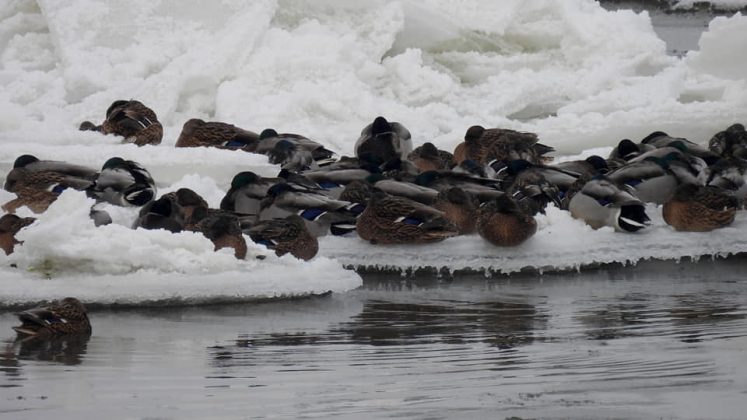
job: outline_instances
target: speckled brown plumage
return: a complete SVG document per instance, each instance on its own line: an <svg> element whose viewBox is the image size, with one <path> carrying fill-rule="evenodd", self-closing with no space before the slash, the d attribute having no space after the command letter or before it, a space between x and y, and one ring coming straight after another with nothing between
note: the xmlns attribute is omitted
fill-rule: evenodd
<svg viewBox="0 0 747 420"><path fill-rule="evenodd" d="M509 196L503 196L485 203L478 209L477 228L479 235L492 244L499 246L516 246L521 244L534 235L537 229L537 225L534 218L525 214Z"/></svg>
<svg viewBox="0 0 747 420"><path fill-rule="evenodd" d="M9 213L14 213L20 206L26 206L35 213L43 213L57 198L63 189L68 188L82 189L92 183L86 180L75 179L59 173L48 171L40 171L38 172L25 172L23 176L16 181L13 188L17 198L2 205L2 209Z"/></svg>
<svg viewBox="0 0 747 420"><path fill-rule="evenodd" d="M509 161L519 159L523 159L533 163L544 163L550 160L545 154L555 150L539 143L537 135L533 133L523 132L507 129L494 128L486 129L481 126L471 126L465 134L464 141L455 147L454 156L454 163L458 164L467 159L484 164L494 160L501 161Z"/></svg>
<svg viewBox="0 0 747 420"><path fill-rule="evenodd" d="M679 231L706 232L729 225L734 221L738 205L737 199L718 188L691 184L686 184L677 188L673 197L663 205L663 217L665 222Z"/></svg>
<svg viewBox="0 0 747 420"><path fill-rule="evenodd" d="M256 149L259 138L258 134L247 130L242 129L231 124L220 122L207 122L200 119L190 119L184 125L175 145L177 147L214 147L228 149L239 149L252 152Z"/></svg>
<svg viewBox="0 0 747 420"><path fill-rule="evenodd" d="M97 130L104 134L112 134L124 137L123 143L133 143L139 146L148 144L155 145L160 144L163 136L163 128L154 111L137 100L117 100L108 108L106 119ZM93 130L85 121L80 128L83 130Z"/></svg>
<svg viewBox="0 0 747 420"><path fill-rule="evenodd" d="M361 238L374 244L400 244L437 242L456 235L458 232L456 227L444 217L442 212L433 208L403 197L391 196L377 190L372 195L365 209L357 219L356 230Z"/></svg>
<svg viewBox="0 0 747 420"><path fill-rule="evenodd" d="M235 215L219 210L200 207L197 208L185 229L200 232L214 243L214 251L229 247L234 249L234 254L237 259L245 259L247 252L247 245L242 233L239 218Z"/></svg>
<svg viewBox="0 0 747 420"><path fill-rule="evenodd" d="M457 187L453 187L442 191L438 194L432 206L444 213L444 217L450 221L457 227L459 234L463 235L468 234L476 233L476 218L479 201L472 195Z"/></svg>
<svg viewBox="0 0 747 420"><path fill-rule="evenodd" d="M453 164L454 157L451 153L437 149L431 142L427 142L422 145L414 149L408 156L408 160L412 161L419 173L434 170L447 170L451 168Z"/></svg>
<svg viewBox="0 0 747 420"><path fill-rule="evenodd" d="M262 244L275 251L276 255L280 256L290 253L297 258L307 261L311 259L317 254L319 247L317 238L311 235L307 228L303 218L297 215L291 215L281 219L277 219L260 221L249 229L249 235L252 240L257 243Z"/></svg>
<svg viewBox="0 0 747 420"><path fill-rule="evenodd" d="M10 255L14 250L14 246L20 242L16 240L15 235L23 228L33 223L36 219L31 217L22 218L12 214L4 214L0 219L0 248L4 251L6 255Z"/></svg>
<svg viewBox="0 0 747 420"><path fill-rule="evenodd" d="M45 307L40 307L27 310L16 314L23 324L12 328L20 335L36 336L66 334L91 334L91 328L86 309L77 298L68 297L60 301Z"/></svg>

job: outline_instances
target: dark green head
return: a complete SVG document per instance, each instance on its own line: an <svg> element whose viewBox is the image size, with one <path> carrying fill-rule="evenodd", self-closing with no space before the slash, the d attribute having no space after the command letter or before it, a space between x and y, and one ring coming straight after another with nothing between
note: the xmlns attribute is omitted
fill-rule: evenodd
<svg viewBox="0 0 747 420"><path fill-rule="evenodd" d="M623 139L618 143L617 150L617 154L623 159L627 160L636 155L640 153L640 149L639 146L629 139Z"/></svg>
<svg viewBox="0 0 747 420"><path fill-rule="evenodd" d="M644 138L640 143L647 144L659 137L668 137L668 134L664 132L660 131L655 131Z"/></svg>
<svg viewBox="0 0 747 420"><path fill-rule="evenodd" d="M415 182L417 185L426 186L426 187L430 185L440 177L439 172L431 170L432 171L426 171L421 173L415 178Z"/></svg>
<svg viewBox="0 0 747 420"><path fill-rule="evenodd" d="M250 171L244 171L246 172L241 172L235 175L231 183L231 188L237 189L256 182L261 178L258 175Z"/></svg>
<svg viewBox="0 0 747 420"><path fill-rule="evenodd" d="M382 116L377 116L372 124L372 128L371 129L372 135L376 135L392 131L390 123Z"/></svg>
<svg viewBox="0 0 747 420"><path fill-rule="evenodd" d="M670 147L671 147L686 153L688 150L687 146L683 141L679 140L676 140L672 141L665 146Z"/></svg>
<svg viewBox="0 0 747 420"><path fill-rule="evenodd" d="M260 141L265 139L270 138L278 137L278 134L276 130L269 128L264 130L260 133L259 139Z"/></svg>
<svg viewBox="0 0 747 420"><path fill-rule="evenodd" d="M26 154L26 155L19 156L15 161L13 167L14 168L20 168L24 167L29 164L40 161L39 160L39 159L32 155L30 155Z"/></svg>
<svg viewBox="0 0 747 420"><path fill-rule="evenodd" d="M597 172L603 172L609 170L607 162L605 159L597 155L593 155L586 158L585 161L591 164Z"/></svg>
<svg viewBox="0 0 747 420"><path fill-rule="evenodd" d="M112 169L120 167L125 165L125 160L120 157L112 157L105 162L102 168L103 169Z"/></svg>
<svg viewBox="0 0 747 420"><path fill-rule="evenodd" d="M365 180L368 184L373 185L377 182L387 179L380 173L372 173L372 174L366 177Z"/></svg>

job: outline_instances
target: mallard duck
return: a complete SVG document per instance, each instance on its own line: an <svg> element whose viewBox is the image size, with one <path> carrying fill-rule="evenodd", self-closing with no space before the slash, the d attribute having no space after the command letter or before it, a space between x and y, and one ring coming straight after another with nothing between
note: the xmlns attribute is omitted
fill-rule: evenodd
<svg viewBox="0 0 747 420"><path fill-rule="evenodd" d="M304 162L305 165L311 168L315 168L330 164L336 161L336 154L325 147L320 143L302 135L290 133L279 133L273 129L269 128L262 131L259 136L259 140L256 147L252 152L268 155L272 163L286 166L290 166L291 162Z"/></svg>
<svg viewBox="0 0 747 420"><path fill-rule="evenodd" d="M142 207L136 220L133 225L133 229L140 227L150 230L163 229L170 231L174 233L182 231L185 223L185 217L177 202L175 193L170 193L164 195Z"/></svg>
<svg viewBox="0 0 747 420"><path fill-rule="evenodd" d="M545 214L545 209L550 202L555 203L560 209L562 196L559 187L549 182L541 172L533 171L528 171L515 178L514 182L510 186L506 192L517 204L522 211L530 216L534 216L539 213Z"/></svg>
<svg viewBox="0 0 747 420"><path fill-rule="evenodd" d="M715 163L720 157L718 154L698 144L683 138L670 137L666 132L657 131L650 134L641 141L641 144L653 146L657 148L670 147L676 147L690 155L696 156L704 160L709 164Z"/></svg>
<svg viewBox="0 0 747 420"><path fill-rule="evenodd" d="M224 248L233 248L236 259L245 259L247 252L247 247L246 242L243 236L240 219L235 215L224 211L202 207L196 207L185 227L189 230L201 233L213 242L215 251Z"/></svg>
<svg viewBox="0 0 747 420"><path fill-rule="evenodd" d="M249 171L237 173L232 180L230 188L221 201L219 209L235 213L243 219L251 223L257 221L259 216L261 201L265 198L269 189L274 185L283 180L279 178L269 178L261 177L253 172Z"/></svg>
<svg viewBox="0 0 747 420"><path fill-rule="evenodd" d="M732 125L725 130L715 134L709 142L709 149L724 158L731 158L747 160L747 132L742 124L736 124Z"/></svg>
<svg viewBox="0 0 747 420"><path fill-rule="evenodd" d="M140 102L135 100L117 100L111 104L106 113L106 119L99 127L88 121L83 122L78 129L85 131L98 131L104 134L113 134L124 137L123 143L133 143L139 146L149 144L156 145L161 143L163 132L163 128L161 124L158 120L155 112Z"/></svg>
<svg viewBox="0 0 747 420"><path fill-rule="evenodd" d="M385 192L391 195L405 197L427 205L431 205L440 191L410 182L386 178L381 174L376 173L368 176L365 180L375 188Z"/></svg>
<svg viewBox="0 0 747 420"><path fill-rule="evenodd" d="M14 162L13 168L7 175L4 185L5 190L11 192L15 192L17 183L24 184L24 180L32 173L45 173L50 172L62 175L68 180L67 184L71 187L79 186L78 189L82 189L86 188L85 184L94 181L98 175L98 171L92 168L60 161L40 160L34 155L20 155Z"/></svg>
<svg viewBox="0 0 747 420"><path fill-rule="evenodd" d="M33 223L37 219L30 217L21 218L13 214L4 214L0 219L0 248L4 251L6 255L10 255L14 250L15 245L20 243L15 237L16 232L17 233L23 228Z"/></svg>
<svg viewBox="0 0 747 420"><path fill-rule="evenodd" d="M353 203L333 199L319 192L297 188L287 183L278 183L269 189L266 196L260 204L259 220L269 220L279 218L284 218L292 214L297 214L305 220L309 231L316 237L323 236L328 233L339 234L345 234L355 229L355 221L357 214L353 211L358 207Z"/></svg>
<svg viewBox="0 0 747 420"><path fill-rule="evenodd" d="M735 197L741 201L747 200L747 161L735 158L725 158L720 160L710 167L704 172L705 178L705 185L713 186L732 192Z"/></svg>
<svg viewBox="0 0 747 420"><path fill-rule="evenodd" d="M679 184L677 177L669 170L669 159L664 159L653 156L649 156L643 160L632 162L607 174L610 180L620 185L623 185L630 189L641 201L662 204L670 198Z"/></svg>
<svg viewBox="0 0 747 420"><path fill-rule="evenodd" d="M231 124L220 122L207 122L203 120L194 118L189 120L184 124L181 132L176 142L175 147L212 147L235 150L239 149L247 151L253 151L257 146L259 136L254 132L237 127Z"/></svg>
<svg viewBox="0 0 747 420"><path fill-rule="evenodd" d="M150 173L138 163L118 157L113 157L105 162L100 173L93 186L89 187L89 194L98 200L121 206L142 206L155 199L156 191L156 185Z"/></svg>
<svg viewBox="0 0 747 420"><path fill-rule="evenodd" d="M302 259L307 261L311 259L317 254L319 247L317 238L311 235L306 226L304 219L297 215L290 215L285 218L260 221L249 229L249 236L255 242L266 246L270 249L275 250L276 255L280 256L290 253L297 258Z"/></svg>
<svg viewBox="0 0 747 420"><path fill-rule="evenodd" d="M403 197L391 196L382 191L374 190L363 212L358 218L356 224L358 234L361 238L374 244L401 244L438 242L458 234L456 226L444 217L442 212L431 207Z"/></svg>
<svg viewBox="0 0 747 420"><path fill-rule="evenodd" d="M566 172L570 172L583 176L592 177L596 175L603 175L609 172L610 168L606 160L600 156L596 155L592 155L583 160L568 161L554 164L549 167L560 169Z"/></svg>
<svg viewBox="0 0 747 420"><path fill-rule="evenodd" d="M57 198L65 189L70 188L81 190L87 190L94 184L89 180L72 177L52 171L35 171L33 172L26 172L22 178L14 182L13 189L17 198L3 204L2 209L7 212L14 213L20 206L26 206L35 213L43 213Z"/></svg>
<svg viewBox="0 0 747 420"><path fill-rule="evenodd" d="M477 211L477 232L484 239L494 245L499 246L518 246L534 235L537 229L537 224L534 218L526 214L521 210L513 199L506 194L497 198L487 201L480 206Z"/></svg>
<svg viewBox="0 0 747 420"><path fill-rule="evenodd" d="M607 226L613 227L616 231L625 232L635 232L645 227L651 222L645 211L645 205L637 198L630 193L621 189L612 181L604 176L596 176L585 182L583 178L579 180L579 184L584 184L570 197L568 208L573 218L582 220L595 229Z"/></svg>
<svg viewBox="0 0 747 420"><path fill-rule="evenodd" d="M39 307L23 311L16 314L23 324L12 328L20 335L35 336L70 334L91 334L92 329L88 318L86 309L78 299L71 297L67 297L46 307Z"/></svg>
<svg viewBox="0 0 747 420"><path fill-rule="evenodd" d="M338 198L343 201L360 204L364 209L371 195L375 189L372 184L364 180L354 180L347 184Z"/></svg>
<svg viewBox="0 0 747 420"><path fill-rule="evenodd" d="M454 156L447 151L439 150L433 143L427 142L422 145L414 149L407 157L416 167L420 173L432 170L449 170L453 165Z"/></svg>
<svg viewBox="0 0 747 420"><path fill-rule="evenodd" d="M401 124L397 122L389 122L383 116L378 116L372 123L364 127L354 147L354 155L360 159L379 165L390 160L395 158L406 159L408 155L413 149L412 141L410 132Z"/></svg>
<svg viewBox="0 0 747 420"><path fill-rule="evenodd" d="M368 169L358 168L349 168L351 169L327 170L307 171L303 173L307 178L315 182L324 190L326 194L333 198L339 199L346 186L352 182L357 181L363 181L374 173Z"/></svg>
<svg viewBox="0 0 747 420"><path fill-rule="evenodd" d="M665 222L679 231L706 232L729 225L733 222L739 205L738 200L720 188L693 184L683 184L677 188L672 197L663 205L663 217Z"/></svg>
<svg viewBox="0 0 747 420"><path fill-rule="evenodd" d="M476 177L468 174L450 171L426 171L417 176L415 180L416 184L441 192L452 188L457 187L477 198L482 202L503 195L503 191L499 190L499 182L493 179Z"/></svg>
<svg viewBox="0 0 747 420"><path fill-rule="evenodd" d="M471 194L466 192L458 187L453 187L439 192L431 207L443 212L445 218L453 223L456 227L460 235L464 235L471 234L476 232L476 221L477 209L479 205L479 200Z"/></svg>
<svg viewBox="0 0 747 420"><path fill-rule="evenodd" d="M623 139L612 150L608 158L609 161L622 162L614 166L619 166L632 159L637 157L642 154L656 148L655 146L647 144L637 144L629 139Z"/></svg>
<svg viewBox="0 0 747 420"><path fill-rule="evenodd" d="M519 159L523 159L533 163L542 163L549 160L546 154L555 150L551 147L538 143L538 136L533 133L523 132L507 129L494 128L488 129L478 125L471 127L466 131L463 142L456 146L453 156L457 165L467 158L482 164L486 164L494 160L499 161L507 161Z"/></svg>

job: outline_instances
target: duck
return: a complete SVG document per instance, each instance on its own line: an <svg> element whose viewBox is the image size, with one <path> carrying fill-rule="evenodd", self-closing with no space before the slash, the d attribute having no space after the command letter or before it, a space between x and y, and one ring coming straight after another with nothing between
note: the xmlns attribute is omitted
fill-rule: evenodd
<svg viewBox="0 0 747 420"><path fill-rule="evenodd" d="M618 184L626 187L638 197L641 201L662 204L668 200L674 192L675 188L680 184L677 178L669 169L669 162L673 160L674 154L667 157L661 158L654 156L649 156L642 160L631 162L607 174L610 180Z"/></svg>
<svg viewBox="0 0 747 420"><path fill-rule="evenodd" d="M704 184L710 186L718 187L730 192L739 200L743 203L747 198L747 161L735 158L722 158L704 172Z"/></svg>
<svg viewBox="0 0 747 420"><path fill-rule="evenodd" d="M15 192L17 183L23 184L25 179L32 173L45 173L50 172L62 175L67 179L71 186L80 185L84 189L86 183L94 181L98 175L98 170L81 165L71 164L63 161L41 160L34 155L24 154L15 159L13 167L7 176L4 185L4 189L9 192Z"/></svg>
<svg viewBox="0 0 747 420"><path fill-rule="evenodd" d="M504 195L481 204L477 211L477 219L476 226L478 234L488 242L496 246L512 247L520 245L535 234L537 230L536 220L531 216L523 212L512 198L508 195Z"/></svg>
<svg viewBox="0 0 747 420"><path fill-rule="evenodd" d="M258 220L261 207L261 202L266 196L270 188L278 183L284 181L280 178L268 178L262 177L251 171L244 171L235 175L232 180L230 188L222 199L219 208L222 210L234 213L242 219L250 224Z"/></svg>
<svg viewBox="0 0 747 420"><path fill-rule="evenodd" d="M85 181L75 180L60 174L53 172L35 172L27 174L22 183L19 183L14 187L17 198L11 200L5 203L0 207L4 212L13 213L19 208L24 206L28 207L31 211L37 214L45 212L64 190L71 188L81 190L89 188L93 184L89 181Z"/></svg>
<svg viewBox="0 0 747 420"><path fill-rule="evenodd" d="M356 229L359 237L373 244L417 244L438 242L458 234L457 226L444 217L444 213L434 208L403 197L393 196L379 190L373 190L365 209L356 220Z"/></svg>
<svg viewBox="0 0 747 420"><path fill-rule="evenodd" d="M360 159L379 165L392 159L397 158L405 160L409 154L413 149L412 139L409 130L403 125L397 122L391 122L382 116L377 116L372 123L363 128L360 136L357 140L354 147L354 155Z"/></svg>
<svg viewBox="0 0 747 420"><path fill-rule="evenodd" d="M476 232L476 223L477 209L479 205L479 200L471 194L458 187L451 187L451 188L440 191L433 202L432 207L443 212L445 218L451 222L457 229L459 235L468 235Z"/></svg>
<svg viewBox="0 0 747 420"><path fill-rule="evenodd" d="M184 229L185 221L185 216L178 205L175 193L169 193L163 195L156 200L149 202L141 208L139 214L132 227L134 229L141 227L148 230L164 229L174 233L180 232Z"/></svg>
<svg viewBox="0 0 747 420"><path fill-rule="evenodd" d="M613 167L618 167L623 165L628 161L641 155L646 152L656 149L655 146L647 144L638 144L627 138L619 141L617 145L612 150L607 160L611 162L614 162Z"/></svg>
<svg viewBox="0 0 747 420"><path fill-rule="evenodd" d="M92 331L86 308L77 298L71 297L66 297L60 301L54 302L48 306L29 309L16 314L23 325L13 327L19 336L48 336L68 334L73 334L90 335Z"/></svg>
<svg viewBox="0 0 747 420"><path fill-rule="evenodd" d="M558 193L558 197L562 199L568 190L580 177L578 172L564 170L560 167L534 164L524 159L517 159L505 163L505 167L498 171L495 176L500 182L502 189L507 191L512 189L512 185L523 186L530 185L533 183L541 184L546 181L550 185L557 187ZM551 197L551 201L556 201L556 197ZM528 177L528 181L523 179ZM545 189L546 192L550 190Z"/></svg>
<svg viewBox="0 0 747 420"><path fill-rule="evenodd" d="M88 190L88 194L100 201L107 202L115 205L127 207L140 207L155 199L156 191L156 185L150 173L143 167L139 163L119 157L113 157L106 161L93 185Z"/></svg>
<svg viewBox="0 0 747 420"><path fill-rule="evenodd" d="M667 133L661 131L657 131L650 134L641 140L641 144L653 146L657 148L670 147L677 147L687 154L698 157L706 161L706 163L711 164L718 160L720 156L707 148L684 138L674 137L669 136Z"/></svg>
<svg viewBox="0 0 747 420"><path fill-rule="evenodd" d="M142 146L148 144L153 145L157 145L161 143L163 135L163 128L154 111L142 103L136 100L117 100L112 103L106 112L106 118L102 124L98 126L89 121L85 121L78 126L81 131L97 131L103 134L112 134L124 137L123 143L133 143L138 146Z"/></svg>
<svg viewBox="0 0 747 420"><path fill-rule="evenodd" d="M650 224L650 219L645 212L645 206L642 201L629 192L622 189L612 180L602 175L598 175L588 180L581 178L578 183L579 187L577 192L569 195L568 209L572 217L583 221L594 229L598 229L607 226L614 228L617 232L637 232Z"/></svg>
<svg viewBox="0 0 747 420"><path fill-rule="evenodd" d="M506 192L516 203L523 212L531 216L535 216L539 213L545 214L545 209L549 203L554 202L560 209L562 196L560 189L555 185L549 182L541 172L529 171L515 179Z"/></svg>
<svg viewBox="0 0 747 420"><path fill-rule="evenodd" d="M607 160L598 155L592 155L582 160L575 160L552 164L551 167L578 174L578 176L583 176L592 177L596 175L609 173L610 169Z"/></svg>
<svg viewBox="0 0 747 420"><path fill-rule="evenodd" d="M294 214L292 214L284 218L260 221L250 228L248 233L251 239L256 243L264 245L270 249L274 250L277 256L282 256L288 253L299 259L307 261L313 258L318 252L319 246L317 238L310 233L303 218Z"/></svg>
<svg viewBox="0 0 747 420"><path fill-rule="evenodd" d="M234 252L234 256L238 259L245 259L248 251L246 241L243 236L242 228L240 220L236 215L223 211L215 209L210 209L206 207L196 207L188 222L185 230L200 232L214 244L214 250L217 251L224 248L233 248Z"/></svg>
<svg viewBox="0 0 747 420"><path fill-rule="evenodd" d="M271 163L281 164L280 162L296 160L307 160L309 167L316 168L336 162L337 154L318 142L300 134L288 133L278 133L275 129L267 128L260 133L256 148L252 151L255 153L268 155L271 159Z"/></svg>
<svg viewBox="0 0 747 420"><path fill-rule="evenodd" d="M713 152L724 158L747 160L747 132L743 124L736 123L730 126L726 129L715 134L709 141L708 148Z"/></svg>
<svg viewBox="0 0 747 420"><path fill-rule="evenodd" d="M663 206L662 214L666 223L678 231L699 232L707 232L730 225L734 220L740 202L734 196L719 188L711 186L705 186L694 184L683 184L676 189L673 195Z"/></svg>
<svg viewBox="0 0 747 420"><path fill-rule="evenodd" d="M389 179L380 174L376 173L368 176L364 179L375 188L385 192L391 195L405 197L424 204L429 205L434 201L439 192L438 190L414 183L393 179Z"/></svg>
<svg viewBox="0 0 747 420"><path fill-rule="evenodd" d="M440 150L431 142L427 142L416 148L408 154L407 159L413 163L417 169L419 173L432 170L449 170L453 165L454 158L452 154L446 151Z"/></svg>
<svg viewBox="0 0 747 420"><path fill-rule="evenodd" d="M535 133L523 132L508 129L494 128L486 129L478 124L470 127L465 133L464 141L456 146L454 153L454 163L458 164L467 158L482 164L488 164L492 161L507 161L519 159L523 159L536 164L548 162L550 158L546 154L554 151L554 148L545 145L538 142L538 137Z"/></svg>
<svg viewBox="0 0 747 420"><path fill-rule="evenodd" d="M242 150L252 152L257 146L259 139L258 134L231 124L222 122L207 122L201 119L194 118L185 122L181 132L175 144L175 147L212 147L233 150Z"/></svg>
<svg viewBox="0 0 747 420"><path fill-rule="evenodd" d="M421 186L429 188L439 192L449 189L453 187L458 187L477 198L482 202L499 196L504 194L499 187L499 181L488 178L482 178L463 173L450 171L426 171L416 177L415 183Z"/></svg>
<svg viewBox="0 0 747 420"><path fill-rule="evenodd" d="M25 227L33 223L36 219L32 217L20 217L14 214L4 214L0 219L0 248L4 251L7 256L13 253L15 245L21 243L14 237L18 232Z"/></svg>
<svg viewBox="0 0 747 420"><path fill-rule="evenodd" d="M311 234L317 237L331 233L335 235L342 235L355 230L355 219L359 215L353 212L359 207L353 203L334 199L319 192L295 187L287 183L277 183L268 190L266 196L260 203L259 221L280 218L284 218L291 214L297 214L304 219Z"/></svg>

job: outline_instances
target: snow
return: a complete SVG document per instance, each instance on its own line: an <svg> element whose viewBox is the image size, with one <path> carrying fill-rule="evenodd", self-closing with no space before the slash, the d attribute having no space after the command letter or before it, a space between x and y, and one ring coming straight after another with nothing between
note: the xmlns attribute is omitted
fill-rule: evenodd
<svg viewBox="0 0 747 420"><path fill-rule="evenodd" d="M444 149L453 149L470 125L499 126L535 132L562 155L585 155L609 148L623 138L638 139L658 129L702 143L733 122L747 122L747 59L734 51L745 51L747 18L739 14L714 19L700 40L700 49L680 58L666 55L665 43L656 36L647 12L606 11L593 0L425 1L262 0L253 2L227 0L207 9L198 0L135 0L128 2L81 0L13 0L0 5L0 177L5 177L16 157L27 152L43 159L62 160L98 168L112 155L138 161L152 173L161 194L182 187L193 188L216 207L236 172L250 170L271 177L279 171L262 156L222 150L173 148L183 123L191 117L223 121L257 132L267 127L308 135L341 154L350 154L361 129L378 115L403 123L412 133L415 146L429 140ZM268 255L265 260L235 261L228 251L213 253L210 243L198 235L129 230L134 211L110 208L116 225L94 229L83 213L91 204L80 194L69 192L21 236L26 241L11 258L2 257L0 302L29 302L69 295L104 303L138 303L169 300L204 301L307 294L326 290L343 291L360 286L361 279L342 265L409 267L430 266L511 272L524 268L563 269L615 261L634 262L644 258L677 258L745 251L742 214L734 226L712 234L682 234L665 227L654 209L655 226L636 235L593 231L564 213L550 209L536 236L518 249L494 249L475 237L454 238L429 247L373 247L356 238L323 238L319 256L307 264L251 246L250 253ZM121 145L116 137L76 130L82 120L100 122L112 100L135 98L154 108L164 126L164 140L159 146ZM38 280L51 270L52 280ZM13 196L0 190L4 202Z"/></svg>

